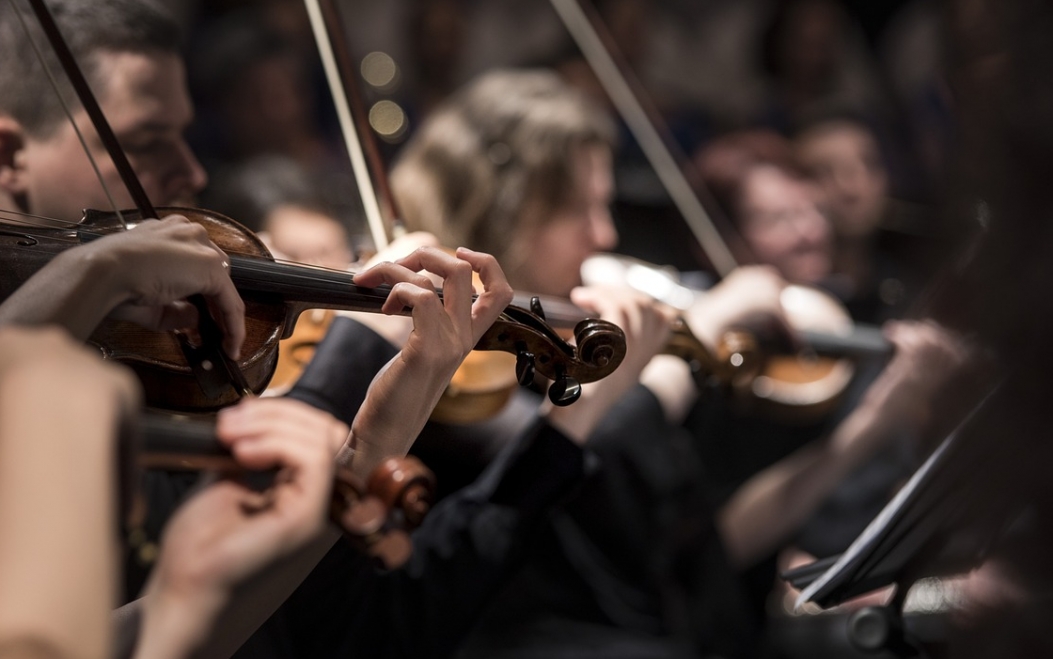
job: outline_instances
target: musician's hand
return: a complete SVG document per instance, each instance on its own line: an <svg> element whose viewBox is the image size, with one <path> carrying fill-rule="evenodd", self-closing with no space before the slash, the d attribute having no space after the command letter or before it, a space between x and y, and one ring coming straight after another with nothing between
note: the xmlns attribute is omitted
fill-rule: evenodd
<svg viewBox="0 0 1053 659"><path fill-rule="evenodd" d="M583 442L615 403L619 400L640 380L642 372L653 360L660 349L668 343L671 325L678 315L673 309L627 287L592 286L574 289L570 295L573 303L622 328L626 339L626 354L618 369L600 381L583 385L582 397L571 406L560 408L546 404L543 411L549 421L570 438ZM690 390L690 375L686 365L681 362L683 380L674 374L669 374L672 379L684 384L684 388ZM660 392L655 392L666 406ZM666 364L675 367L675 360Z"/></svg>
<svg viewBox="0 0 1053 659"><path fill-rule="evenodd" d="M91 243L85 247L96 250L92 258L112 258L112 269L122 298L113 315L157 330L196 329L198 321L197 310L184 299L193 294L203 295L224 336L224 350L232 357L237 357L245 336L244 305L230 278L230 258L210 240L205 228L176 214L157 221L143 221L133 229Z"/></svg>
<svg viewBox="0 0 1053 659"><path fill-rule="evenodd" d="M8 392L8 401L19 401L44 423L68 423L73 430L78 422L90 424L92 420L105 418L114 426L125 421L141 405L141 387L129 369L117 363L102 360L97 352L73 340L67 332L56 326L24 328L9 326L0 328L0 381ZM41 406L45 400L63 400L63 413L56 419ZM55 441L74 440L55 434Z"/></svg>
<svg viewBox="0 0 1053 659"><path fill-rule="evenodd" d="M781 333L789 332L790 326L781 302L781 294L788 284L773 267L766 266L745 266L736 269L697 300L684 314L692 331L710 347L718 345L721 336L729 330L741 327L771 326Z"/></svg>
<svg viewBox="0 0 1053 659"><path fill-rule="evenodd" d="M325 413L293 399L247 399L236 406L220 411L215 432L241 465L252 470L280 469L270 489L259 494L234 479L218 479L195 494L180 508L165 529L159 560L146 590L144 630L140 646L143 656L149 656L148 647L164 648L175 642L188 650L205 638L213 620L228 600L235 587L266 566L301 547L324 530L332 483L335 453L348 434L346 426Z"/></svg>
<svg viewBox="0 0 1053 659"><path fill-rule="evenodd" d="M426 247L394 262L381 263L355 276L356 284L372 287L382 284L393 285L383 308L384 313L393 314L410 310L413 328L402 350L374 379L366 399L353 424L352 438L358 444L353 469L364 477L381 460L392 455L404 454L423 426L458 366L511 301L513 293L496 261L492 256L461 248L453 256L439 249ZM442 299L438 296L430 278L422 270L442 279ZM473 302L473 272L478 274L483 290Z"/></svg>
<svg viewBox="0 0 1053 659"><path fill-rule="evenodd" d="M61 253L28 280L0 306L0 324L60 324L76 337L86 339L108 314L155 329L197 328L197 311L183 300L191 294L202 294L224 335L224 348L229 355L236 356L245 337L244 306L231 280L228 257L211 242L203 228L180 216L171 216L161 221L144 221L134 229L105 236Z"/></svg>
<svg viewBox="0 0 1053 659"><path fill-rule="evenodd" d="M928 422L934 410L934 399L937 393L953 381L961 382L975 368L980 368L981 357L977 347L955 333L932 321L894 322L885 325L885 335L895 346L894 356L885 369L868 390L861 404L878 411L886 423L897 423L915 428L921 427Z"/></svg>
<svg viewBox="0 0 1053 659"><path fill-rule="evenodd" d="M338 315L347 316L368 327L387 340L391 344L400 348L405 345L413 329L413 320L407 316L392 315L347 311L337 311ZM420 247L439 247L439 241L434 235L426 232L412 232L393 240L389 245L375 254L360 267L352 267L353 270L364 270L387 261L394 261L407 256Z"/></svg>

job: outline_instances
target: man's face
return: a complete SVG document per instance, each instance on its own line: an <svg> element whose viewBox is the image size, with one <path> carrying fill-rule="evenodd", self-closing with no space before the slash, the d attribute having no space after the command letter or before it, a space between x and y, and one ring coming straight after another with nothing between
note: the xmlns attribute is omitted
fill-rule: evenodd
<svg viewBox="0 0 1053 659"><path fill-rule="evenodd" d="M829 213L834 229L841 237L856 238L868 236L877 228L885 208L888 180L877 143L867 131L848 122L832 122L805 133L797 142L797 156L818 185L822 196L823 205Z"/></svg>
<svg viewBox="0 0 1053 659"><path fill-rule="evenodd" d="M183 139L183 133L192 118L192 108L186 88L184 66L176 54L115 52L99 54L101 78L106 81L105 88L97 90L100 105L150 200L155 206L188 205L207 182L206 174ZM16 155L27 212L46 217L72 221L80 220L84 208L111 210L111 205L71 125L65 123L45 139L26 138L22 149ZM84 111L79 109L74 114L75 121L87 142L108 189L121 209L134 208L131 198Z"/></svg>
<svg viewBox="0 0 1053 659"><path fill-rule="evenodd" d="M816 207L814 191L807 184L788 175L777 167L762 165L753 168L744 178L738 204L739 224L743 236L759 263L773 266L789 281L814 284L829 274L832 264L832 235L827 220Z"/></svg>

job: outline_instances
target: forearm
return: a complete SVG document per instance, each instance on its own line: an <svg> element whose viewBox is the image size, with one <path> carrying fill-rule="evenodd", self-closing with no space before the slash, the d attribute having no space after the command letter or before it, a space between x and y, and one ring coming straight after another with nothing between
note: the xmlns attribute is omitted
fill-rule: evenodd
<svg viewBox="0 0 1053 659"><path fill-rule="evenodd" d="M718 529L732 563L739 567L747 567L776 549L806 520L841 481L871 455L876 438L891 431L879 422L869 407L861 406L841 423L831 436L808 445L756 475L739 488L718 514Z"/></svg>
<svg viewBox="0 0 1053 659"><path fill-rule="evenodd" d="M355 450L352 458L349 453L351 471L366 480L375 468L390 457L402 457L407 453L428 420L453 373L446 367L407 360L400 352L376 376L352 425L348 445Z"/></svg>
<svg viewBox="0 0 1053 659"><path fill-rule="evenodd" d="M55 324L62 326L76 338L84 341L102 320L117 306L126 300L127 293L114 278L113 268L109 267L105 258L94 258L75 249L58 255L46 266L31 277L0 305L0 324L36 325Z"/></svg>
<svg viewBox="0 0 1053 659"><path fill-rule="evenodd" d="M29 413L41 400L33 400L47 391L54 391L54 374L37 370L18 374L3 383L0 398L0 584L0 643L28 636L43 641L65 656L105 657L111 639L106 619L115 599L116 579L115 455L113 448L119 417L103 391L83 391L72 397L59 396L55 409Z"/></svg>
<svg viewBox="0 0 1053 659"><path fill-rule="evenodd" d="M687 362L680 358L669 355L656 355L642 371L639 382L653 393L661 405L667 424L678 426L684 422L692 406L698 400L698 390Z"/></svg>
<svg viewBox="0 0 1053 659"><path fill-rule="evenodd" d="M152 583L143 598L132 604L139 609L139 629L133 657L146 659L161 659L181 657L193 657L201 659L217 659L230 657L278 608L298 586L339 538L338 531L329 530L316 540L286 559L261 572L231 593L195 593L172 594ZM125 614L122 635L132 634L128 623L136 624L135 617Z"/></svg>

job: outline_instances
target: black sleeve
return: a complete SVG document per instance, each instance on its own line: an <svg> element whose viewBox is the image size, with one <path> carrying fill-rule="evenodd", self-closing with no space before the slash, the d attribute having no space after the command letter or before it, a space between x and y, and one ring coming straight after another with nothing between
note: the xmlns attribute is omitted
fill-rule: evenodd
<svg viewBox="0 0 1053 659"><path fill-rule="evenodd" d="M350 425L363 402L373 378L388 361L398 353L398 349L367 327L347 317L337 317L333 321L323 341L317 346L315 354L297 382L287 396L300 400L325 411L344 422Z"/></svg>
<svg viewBox="0 0 1053 659"><path fill-rule="evenodd" d="M261 656L255 651L266 647L265 656L358 657L441 657L450 655L505 579L518 566L531 533L552 507L566 498L583 478L586 459L583 450L549 425L540 422L506 449L474 484L439 502L413 536L414 552L410 562L401 570L386 572L375 569L368 560L340 541L255 638L243 648L239 656Z"/></svg>

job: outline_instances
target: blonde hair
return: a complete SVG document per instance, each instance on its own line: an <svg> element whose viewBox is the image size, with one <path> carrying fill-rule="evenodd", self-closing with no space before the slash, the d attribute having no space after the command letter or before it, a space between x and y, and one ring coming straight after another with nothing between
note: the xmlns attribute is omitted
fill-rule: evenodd
<svg viewBox="0 0 1053 659"><path fill-rule="evenodd" d="M523 241L517 239L544 225L553 212L568 202L574 187L570 156L581 147L597 145L613 148L615 129L609 116L581 92L562 81L554 72L538 70L488 72L449 98L429 117L406 146L391 175L392 188L408 229L430 231L449 247L464 246L493 254L509 273L522 265Z"/></svg>

